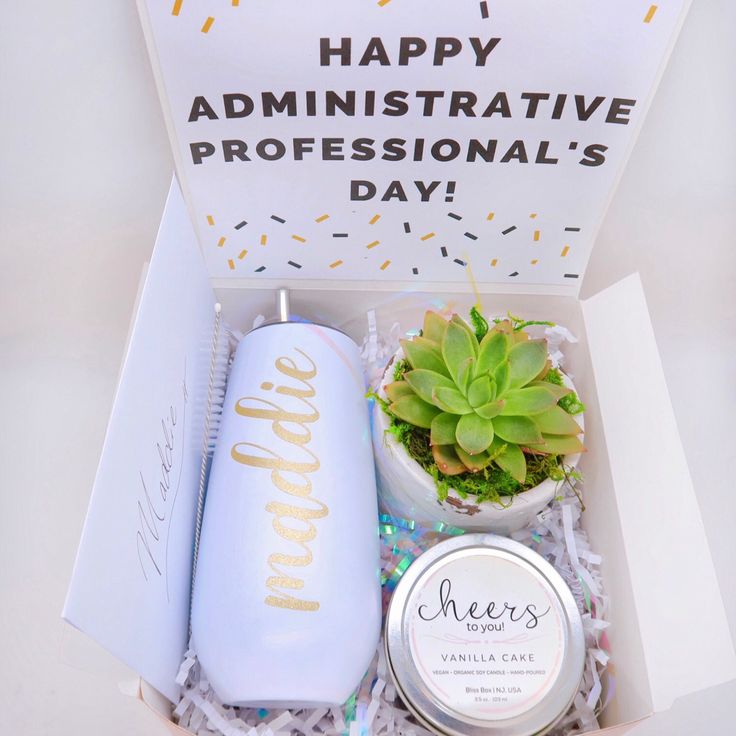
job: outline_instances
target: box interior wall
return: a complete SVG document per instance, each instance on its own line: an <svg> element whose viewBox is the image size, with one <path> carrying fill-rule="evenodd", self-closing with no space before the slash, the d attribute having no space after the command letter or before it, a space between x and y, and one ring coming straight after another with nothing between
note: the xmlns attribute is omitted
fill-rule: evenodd
<svg viewBox="0 0 736 736"><path fill-rule="evenodd" d="M584 521L593 548L604 556L602 572L610 602L611 640L616 674L616 694L601 723L613 726L638 719L670 705L674 697L733 677L734 660L724 612L670 404L639 279L630 277L583 302L571 297L516 293L481 293L482 308L488 314L512 312L530 319L550 319L568 327L580 341L565 347L566 363L587 406L586 443L590 449L580 464L586 478L586 510ZM427 306L448 305L463 315L477 299L471 287L463 293L310 288L305 284L292 291L292 311L297 315L336 326L361 342L367 330L367 310L375 309L379 332L398 321L403 331L417 327ZM136 336L141 323L156 324L158 307L164 298L174 299L176 309L183 308L192 297L162 279L164 264L197 247L174 184L131 336L126 364L135 356L143 358ZM631 427L636 443L621 445L622 421L627 415L621 399L641 400L649 391L655 399L647 408L664 438L662 464L673 468L672 487L640 487L628 472L630 466L640 469L648 460L648 425ZM275 292L270 289L246 287L232 282L225 285L209 282L221 304L226 322L246 332L259 314L269 317L274 315ZM661 646L687 627L698 601L706 601L712 614L710 627L697 627L678 642L688 672L671 677L670 654ZM649 522L662 519L660 504L675 491L683 510L663 539L661 553L652 554ZM661 616L662 600L673 599L682 584L695 586L700 598ZM144 682L143 691L149 704L166 714L169 703ZM621 381L621 361L633 375L644 377L642 384ZM104 501L97 496L116 491L113 487L96 488L92 503ZM192 259L191 269L203 267L200 259ZM644 505L640 500L642 491L652 497ZM684 551L680 539L689 539L689 547ZM164 360L178 362L179 356L171 355ZM646 550L657 564L650 566ZM205 396L199 395L194 402L201 404ZM162 293L171 288L175 297Z"/></svg>
<svg viewBox="0 0 736 736"><path fill-rule="evenodd" d="M502 315L508 311L528 319L550 320L569 328L579 340L577 344L565 343L565 367L573 377L586 405L586 444L589 449L579 465L585 477L585 512L582 525L590 533L593 549L604 556L602 571L607 593L613 601L609 617L612 624L609 637L616 662L621 657L627 664L619 669L625 677L616 676L616 693L603 716L602 725L607 726L635 720L652 713L652 703L631 586L622 551L624 540L615 499L615 494L587 343L585 325L580 302L573 297L487 292L480 294L450 292L406 291L397 293L363 290L339 291L303 288L290 291L293 314L342 329L360 345L368 330L367 311L375 310L378 331L386 333L396 321L400 324L402 333L421 325L423 313L427 307L447 306L462 316L466 315L479 298L485 314ZM216 289L216 297L223 306L223 316L232 327L247 333L257 315L273 316L275 306L275 293L271 290L228 287Z"/></svg>

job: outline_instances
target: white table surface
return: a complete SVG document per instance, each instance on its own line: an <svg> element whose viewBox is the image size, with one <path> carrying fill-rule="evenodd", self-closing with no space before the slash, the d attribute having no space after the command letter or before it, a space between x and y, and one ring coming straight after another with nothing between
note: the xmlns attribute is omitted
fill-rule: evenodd
<svg viewBox="0 0 736 736"><path fill-rule="evenodd" d="M62 623L60 615L102 442L142 265L150 256L173 166L134 1L72 0L60 2L5 3L0 58L0 463L0 639L5 660L0 668L0 725L2 733L106 736L165 733L140 704L120 693L118 684L135 676L106 653ZM736 633L736 488L734 483L736 395L736 91L736 4L728 0L695 0L633 155L601 231L584 286L585 295L636 269L641 272L674 406L712 550L732 631ZM637 727L638 736L731 733L736 682L680 699L671 710Z"/></svg>

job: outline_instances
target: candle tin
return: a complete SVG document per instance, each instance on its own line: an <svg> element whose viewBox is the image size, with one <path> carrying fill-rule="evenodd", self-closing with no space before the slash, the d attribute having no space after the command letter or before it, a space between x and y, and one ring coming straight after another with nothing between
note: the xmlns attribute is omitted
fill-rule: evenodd
<svg viewBox="0 0 736 736"><path fill-rule="evenodd" d="M539 555L518 542L492 534L475 533L443 541L419 557L403 575L394 592L386 616L385 644L388 666L398 692L408 708L423 726L442 736L530 736L547 733L567 711L578 689L584 669L585 645L582 620L571 591L555 569Z"/></svg>

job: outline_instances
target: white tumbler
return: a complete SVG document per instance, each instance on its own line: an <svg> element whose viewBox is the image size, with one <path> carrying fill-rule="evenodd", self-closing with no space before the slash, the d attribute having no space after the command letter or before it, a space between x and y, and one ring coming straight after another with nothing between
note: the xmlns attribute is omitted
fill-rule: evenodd
<svg viewBox="0 0 736 736"><path fill-rule="evenodd" d="M381 621L377 500L368 412L358 348L350 338L336 329L308 323L283 321L264 325L248 333L238 346L230 374L206 498L193 596L192 629L194 647L208 680L224 702L234 705L302 707L343 703L350 696L367 669L377 645ZM287 320L288 298L280 291L282 319Z"/></svg>

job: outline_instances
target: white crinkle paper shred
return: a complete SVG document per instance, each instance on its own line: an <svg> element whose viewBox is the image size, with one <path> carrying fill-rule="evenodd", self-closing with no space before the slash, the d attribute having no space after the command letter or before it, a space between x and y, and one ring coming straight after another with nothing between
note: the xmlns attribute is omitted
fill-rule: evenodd
<svg viewBox="0 0 736 736"><path fill-rule="evenodd" d="M416 723L398 696L388 674L382 637L374 658L355 694L344 707L301 709L239 708L223 704L211 687L192 649L187 651L176 681L182 688L181 697L173 712L174 721L197 736L295 736L431 736L431 732ZM561 575L572 591L583 619L587 650L585 669L579 690L570 709L551 732L552 736L571 736L597 729L602 697L608 701L612 695L612 678L607 671L610 655L606 638L608 602L600 572L601 557L591 549L586 532L582 529L580 503L576 492L566 487L547 509L540 513L534 523L511 536L547 559ZM375 312L368 312L368 330L361 352L369 384L377 386L387 359L397 350L402 331L396 322L383 334L378 331ZM382 545L382 579L396 582L398 563L435 543L441 536L430 534L423 544L414 532L402 530L400 520L382 516L381 521L394 531L389 543ZM555 326L544 329L555 366L563 360L561 346L564 341L576 342L575 338L565 327ZM396 554L402 545L402 534L407 540L406 555Z"/></svg>

